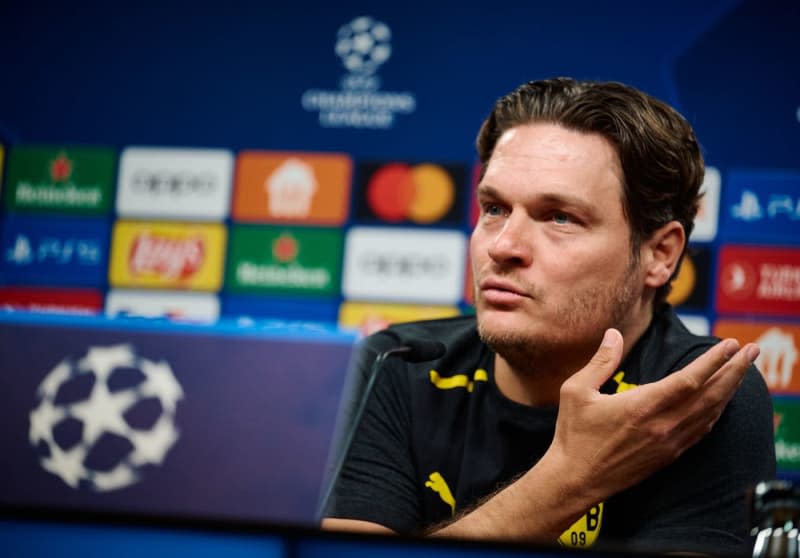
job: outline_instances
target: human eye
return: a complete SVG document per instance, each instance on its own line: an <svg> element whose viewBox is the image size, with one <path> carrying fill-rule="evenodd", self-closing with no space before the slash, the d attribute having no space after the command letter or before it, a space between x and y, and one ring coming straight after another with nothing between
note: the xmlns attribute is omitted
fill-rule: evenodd
<svg viewBox="0 0 800 558"><path fill-rule="evenodd" d="M559 225L566 225L570 224L574 222L574 220L571 215L562 211L557 211L552 214L551 219L552 217L553 222Z"/></svg>
<svg viewBox="0 0 800 558"><path fill-rule="evenodd" d="M499 205L495 203L488 202L482 204L482 212L487 216L498 216L502 215L502 209Z"/></svg>

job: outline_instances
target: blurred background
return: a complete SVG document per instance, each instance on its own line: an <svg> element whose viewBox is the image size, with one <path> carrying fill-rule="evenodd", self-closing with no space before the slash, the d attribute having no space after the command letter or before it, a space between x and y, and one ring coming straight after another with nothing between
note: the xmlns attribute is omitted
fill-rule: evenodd
<svg viewBox="0 0 800 558"><path fill-rule="evenodd" d="M774 395L776 440L781 477L800 477L800 4L794 0L635 1L547 3L343 2L45 2L0 1L0 166L3 176L0 221L0 411L5 429L0 438L0 500L8 503L311 523L352 345L358 337L393 322L471 312L466 241L475 219L475 135L495 100L524 81L555 76L627 82L673 105L693 124L707 161L704 200L687 258L670 299L692 331L758 342L763 350L758 363Z"/></svg>

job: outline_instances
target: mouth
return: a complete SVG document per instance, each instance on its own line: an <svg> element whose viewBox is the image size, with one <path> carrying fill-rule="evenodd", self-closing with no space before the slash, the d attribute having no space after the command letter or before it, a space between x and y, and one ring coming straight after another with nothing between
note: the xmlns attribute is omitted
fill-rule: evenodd
<svg viewBox="0 0 800 558"><path fill-rule="evenodd" d="M516 304L527 298L532 298L525 290L510 282L494 278L489 278L479 281L479 288L482 298L491 305L506 306Z"/></svg>

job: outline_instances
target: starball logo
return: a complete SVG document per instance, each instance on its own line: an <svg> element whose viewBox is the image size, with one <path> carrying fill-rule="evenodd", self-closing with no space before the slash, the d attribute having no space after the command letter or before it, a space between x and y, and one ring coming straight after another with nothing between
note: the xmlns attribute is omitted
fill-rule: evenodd
<svg viewBox="0 0 800 558"><path fill-rule="evenodd" d="M416 98L413 93L381 91L377 70L390 59L392 52L392 32L389 25L368 15L355 18L339 27L334 44L334 51L348 73L341 78L339 90L310 89L303 93L301 103L305 111L318 113L320 125L324 127L386 129L393 128L397 115L413 113L416 109Z"/></svg>

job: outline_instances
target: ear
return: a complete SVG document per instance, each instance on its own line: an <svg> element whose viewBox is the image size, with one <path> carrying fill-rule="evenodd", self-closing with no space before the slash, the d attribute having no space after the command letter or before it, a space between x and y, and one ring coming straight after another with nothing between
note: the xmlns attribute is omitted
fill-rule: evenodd
<svg viewBox="0 0 800 558"><path fill-rule="evenodd" d="M671 221L654 232L642 247L642 260L645 265L645 285L656 289L669 282L675 270L686 243L685 232L682 225L676 221Z"/></svg>

